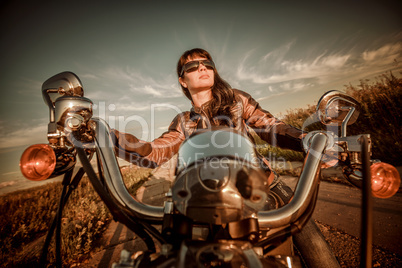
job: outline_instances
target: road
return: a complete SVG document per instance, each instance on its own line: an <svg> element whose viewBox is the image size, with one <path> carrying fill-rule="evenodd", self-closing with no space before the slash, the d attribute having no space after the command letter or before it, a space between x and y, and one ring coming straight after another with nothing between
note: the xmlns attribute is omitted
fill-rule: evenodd
<svg viewBox="0 0 402 268"><path fill-rule="evenodd" d="M361 197L361 193L359 189L341 184L323 181L320 185L318 200L313 218L318 221L341 230L348 234L360 238ZM373 219L374 225L373 244L402 256L402 246L400 248L402 220L402 193L398 193L394 197L387 199L374 199L374 204ZM114 262L118 261L122 249L126 249L132 252L142 249L144 245L131 231L121 224L112 222L103 239L104 249L99 252L93 254L91 259L81 265L81 267L108 267ZM142 189L143 201L150 204L159 205L163 204L163 191L169 188L170 181L163 179L170 177L165 174L147 182L145 189ZM297 181L297 177L283 176L281 177L289 186L294 187Z"/></svg>
<svg viewBox="0 0 402 268"><path fill-rule="evenodd" d="M337 183L331 183L323 181L320 185L318 199L315 211L313 215L314 219L343 231L356 237L361 237L360 231L361 215L361 190L353 187ZM373 244L389 250L402 256L402 249L401 245L402 237L402 193L398 193L389 199L384 199L374 198L373 203ZM293 187L296 183L296 178L285 176L281 178L289 185Z"/></svg>

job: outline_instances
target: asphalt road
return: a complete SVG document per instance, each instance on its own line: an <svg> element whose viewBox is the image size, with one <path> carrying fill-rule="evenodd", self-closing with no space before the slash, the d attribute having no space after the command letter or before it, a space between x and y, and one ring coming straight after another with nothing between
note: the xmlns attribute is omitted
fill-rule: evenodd
<svg viewBox="0 0 402 268"><path fill-rule="evenodd" d="M361 190L353 187L337 183L324 182L320 184L318 199L315 211L313 215L314 219L343 231L356 237L361 237ZM389 199L384 199L374 198L373 203L373 244L389 250L402 256L402 231L402 193L398 193ZM293 187L296 183L296 177L281 177L288 185Z"/></svg>
<svg viewBox="0 0 402 268"><path fill-rule="evenodd" d="M323 181L320 185L318 200L313 218L318 221L343 231L348 234L360 238L361 196L361 191L356 188L337 183L332 183ZM381 247L402 256L402 248L400 246L402 239L401 233L402 221L402 193L399 193L388 199L374 199L373 223L374 222L373 244ZM103 238L104 249L92 255L92 258L81 264L81 267L108 267L114 262L119 260L120 252L124 249L134 252L143 248L143 242L136 238L134 234L123 225L113 221ZM141 194L145 203L162 205L164 193L168 188L169 182L164 179L170 177L165 174L167 176L157 176L157 178L146 183L147 185ZM281 176L284 182L293 188L297 181L297 177Z"/></svg>

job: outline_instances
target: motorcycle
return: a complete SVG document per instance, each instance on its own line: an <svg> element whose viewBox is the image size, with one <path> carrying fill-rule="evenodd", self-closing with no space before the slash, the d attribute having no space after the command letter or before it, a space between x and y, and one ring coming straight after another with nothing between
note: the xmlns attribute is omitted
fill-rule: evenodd
<svg viewBox="0 0 402 268"><path fill-rule="evenodd" d="M181 146L179 150L174 182L162 206L152 206L141 202L131 195L125 185L116 156L109 126L104 120L92 117L92 100L85 98L81 80L72 72L63 72L52 77L43 83L42 94L49 109L48 144L33 145L26 149L21 158L20 165L23 175L30 180L44 180L64 174L63 189L58 210L51 224L42 251L41 264L45 266L47 251L54 232L56 239L56 265L61 267L60 240L61 234L61 217L64 205L77 184L86 173L93 187L110 211L114 219L124 224L145 242L147 249L141 252L122 251L121 260L112 267L302 267L301 259L290 250L288 255L274 255L275 249L295 234L299 233L311 218L317 199L322 158L326 151L335 148L339 155L345 177L353 184L363 189L362 235L363 239L362 264L371 265L371 195L385 198L397 193L401 179L395 168L387 164L370 160L370 135L346 136L346 128L358 119L360 105L356 100L342 92L330 91L323 95L317 106L317 113L323 125L341 125L341 138L328 131L312 131L303 139L306 155L302 170L292 198L285 206L269 211L269 186L257 158L255 147L247 137L230 129L220 129L199 132L189 137ZM78 159L83 165L73 177L73 171ZM90 162L96 155L96 165ZM96 173L93 165L97 166Z"/></svg>

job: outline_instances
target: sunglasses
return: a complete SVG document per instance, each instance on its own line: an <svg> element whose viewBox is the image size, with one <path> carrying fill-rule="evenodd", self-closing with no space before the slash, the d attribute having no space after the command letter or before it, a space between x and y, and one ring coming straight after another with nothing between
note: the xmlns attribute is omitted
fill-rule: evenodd
<svg viewBox="0 0 402 268"><path fill-rule="evenodd" d="M211 60L199 60L195 61L190 61L183 65L181 72L180 77L183 76L184 72L188 72L186 73L197 71L201 62L207 69L211 69L211 70L215 69L215 66L213 61Z"/></svg>

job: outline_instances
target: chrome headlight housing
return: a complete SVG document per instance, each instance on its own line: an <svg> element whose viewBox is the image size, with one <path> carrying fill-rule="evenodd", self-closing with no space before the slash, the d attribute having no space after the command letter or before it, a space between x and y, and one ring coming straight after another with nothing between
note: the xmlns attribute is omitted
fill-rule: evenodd
<svg viewBox="0 0 402 268"><path fill-rule="evenodd" d="M254 147L247 137L232 131L220 130L201 133L190 138L180 147L178 155L178 164L176 172L176 179L172 188L172 198L177 211L198 222L213 224L221 224L238 221L243 219L256 217L256 213L266 205L269 189L267 179L259 164Z"/></svg>

